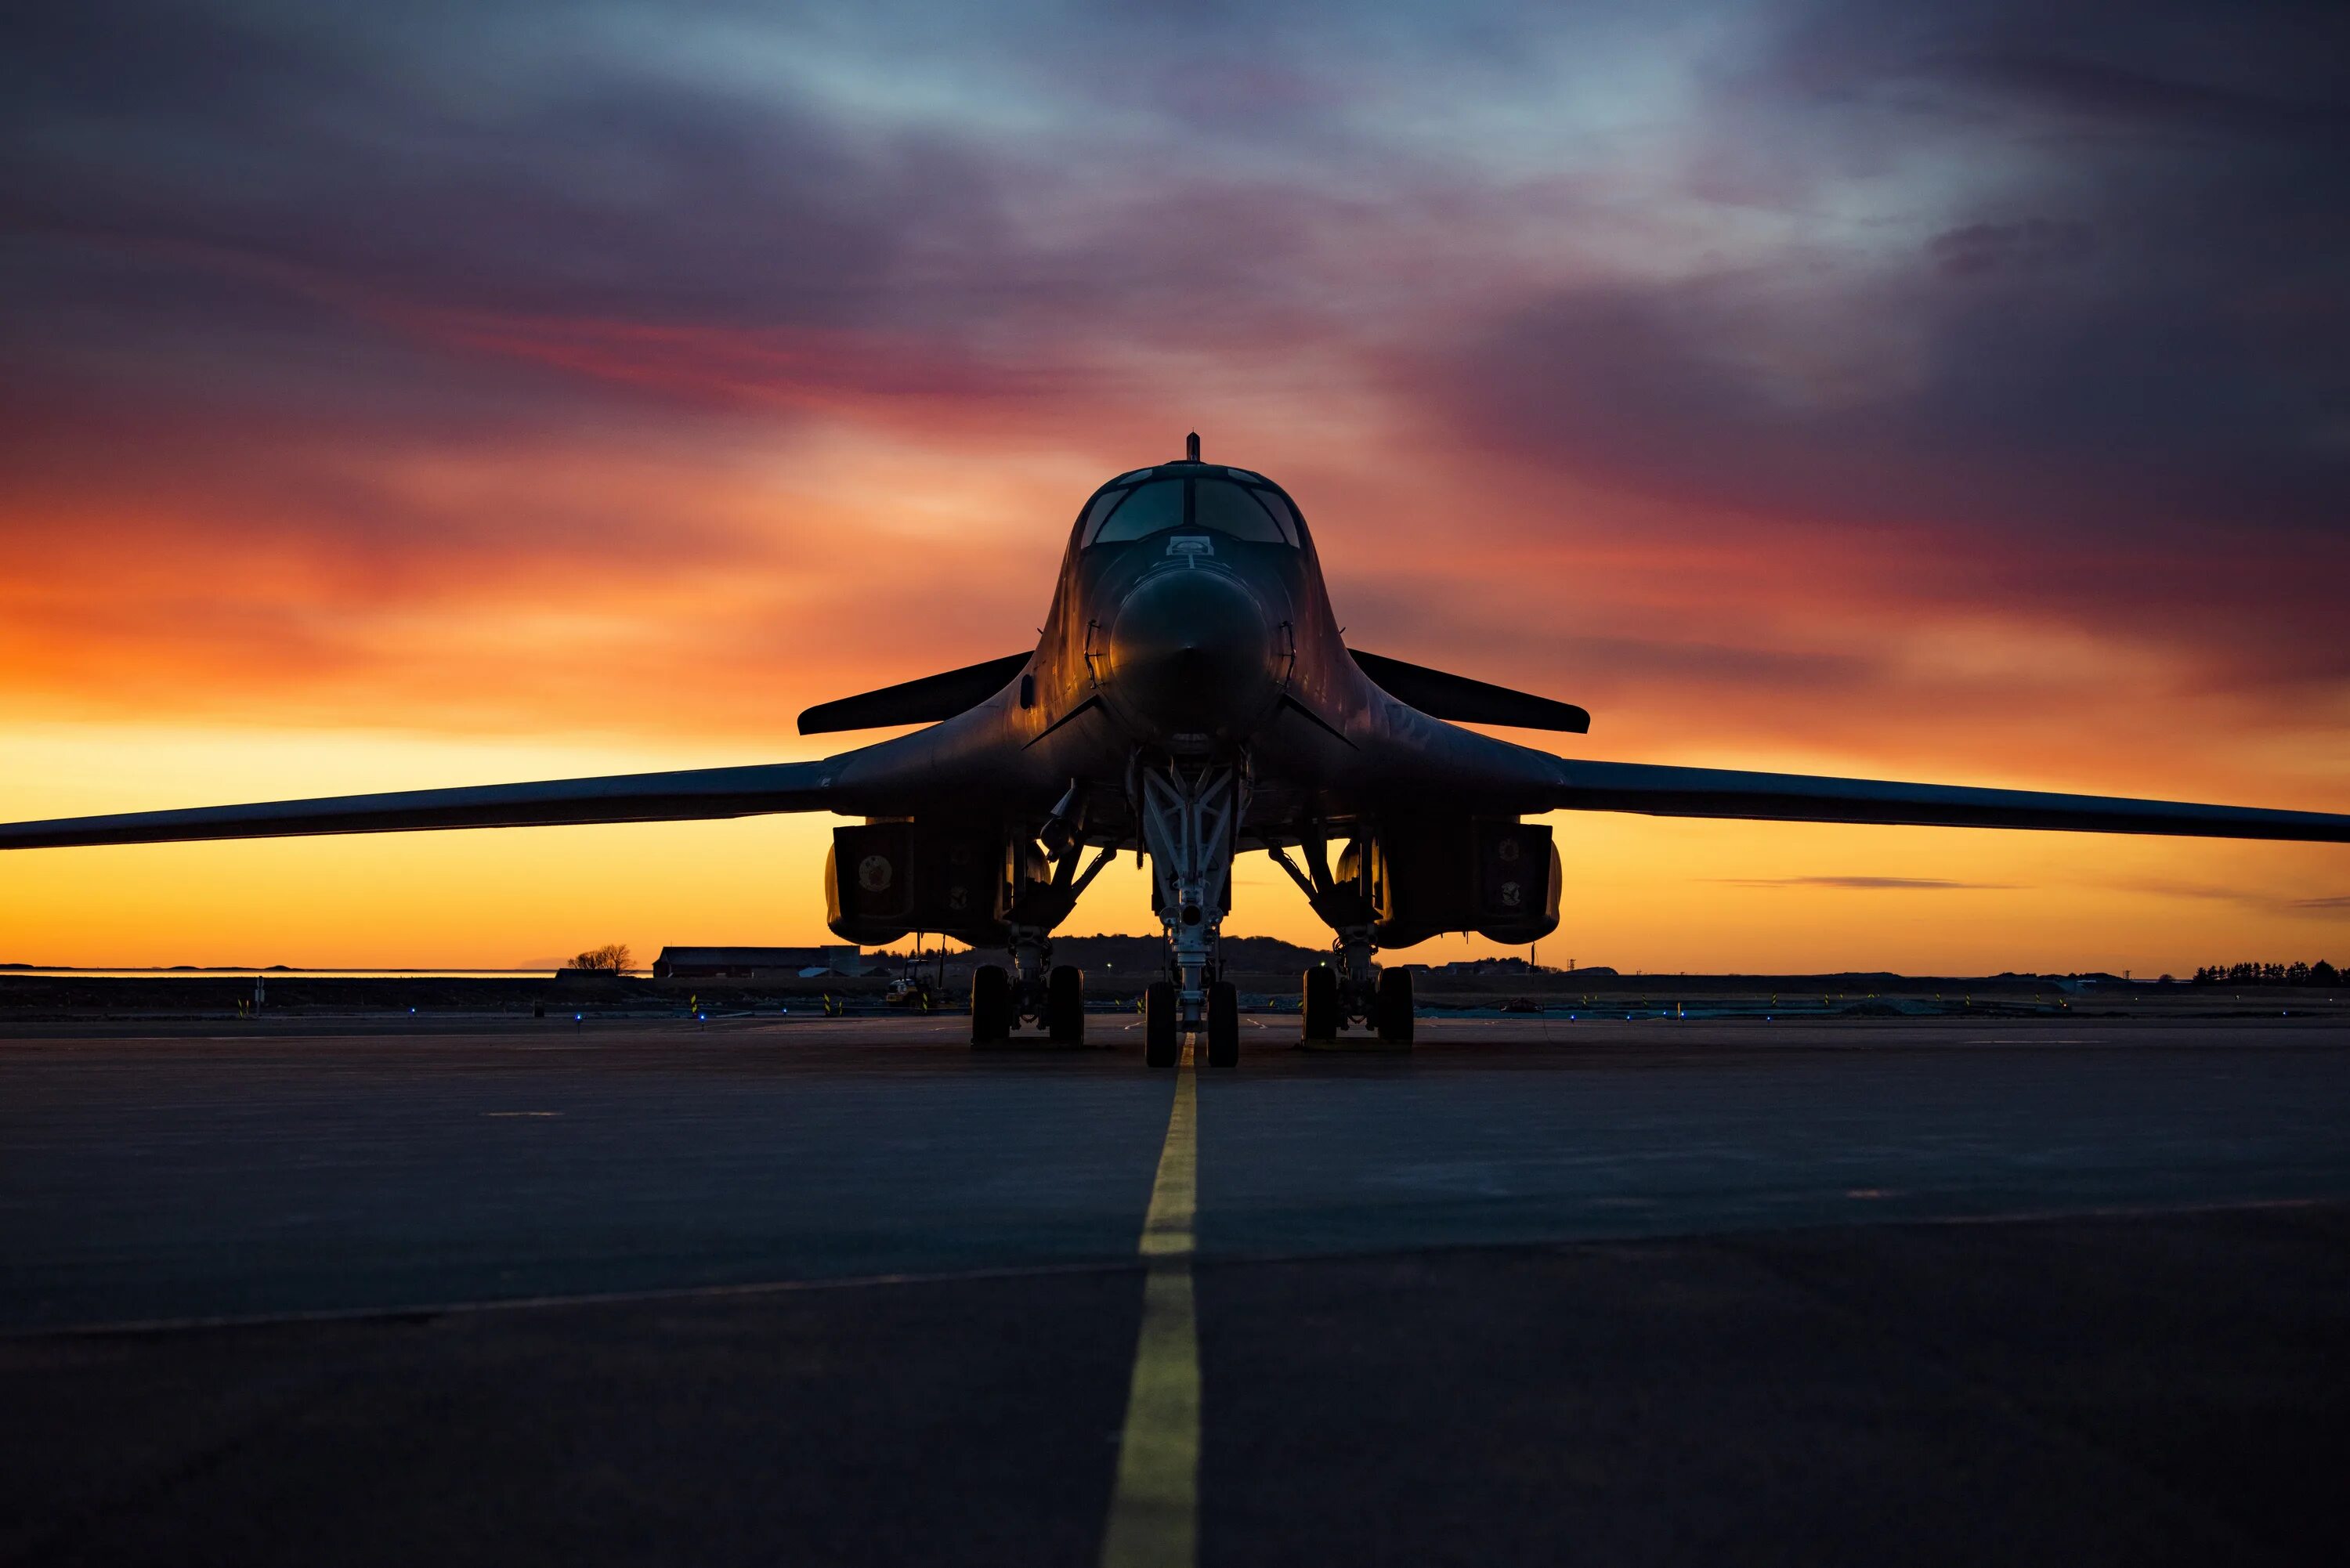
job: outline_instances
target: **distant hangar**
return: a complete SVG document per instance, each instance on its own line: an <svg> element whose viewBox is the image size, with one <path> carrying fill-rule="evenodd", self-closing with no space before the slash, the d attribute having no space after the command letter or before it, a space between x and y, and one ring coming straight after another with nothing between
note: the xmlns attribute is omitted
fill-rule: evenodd
<svg viewBox="0 0 2350 1568"><path fill-rule="evenodd" d="M652 973L656 980L733 981L775 982L811 977L810 972L852 978L868 973L865 952L859 947L844 944L804 947L664 947L653 963Z"/></svg>

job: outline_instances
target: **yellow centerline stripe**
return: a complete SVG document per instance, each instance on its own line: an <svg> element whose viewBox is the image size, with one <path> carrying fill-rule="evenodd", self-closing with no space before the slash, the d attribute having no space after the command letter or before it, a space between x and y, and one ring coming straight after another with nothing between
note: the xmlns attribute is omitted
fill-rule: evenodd
<svg viewBox="0 0 2350 1568"><path fill-rule="evenodd" d="M1169 1126L1138 1251L1148 1260L1143 1308L1117 1473L1101 1555L1102 1568L1191 1568L1196 1560L1198 1468L1200 1449L1200 1374L1191 1266L1196 1204L1196 1084L1192 1047L1182 1051Z"/></svg>
<svg viewBox="0 0 2350 1568"><path fill-rule="evenodd" d="M1139 1251L1146 1257L1190 1253L1193 1248L1193 1225L1196 1205L1196 1083L1191 1045L1183 1046L1168 1128L1139 1244Z"/></svg>

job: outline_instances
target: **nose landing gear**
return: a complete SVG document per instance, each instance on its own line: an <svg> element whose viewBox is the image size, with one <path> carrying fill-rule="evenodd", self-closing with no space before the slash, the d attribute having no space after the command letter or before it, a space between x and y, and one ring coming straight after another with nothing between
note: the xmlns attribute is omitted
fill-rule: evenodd
<svg viewBox="0 0 2350 1568"><path fill-rule="evenodd" d="M1148 987L1144 1001L1147 1064L1153 1067L1171 1067L1180 1064L1180 1041L1185 1029L1180 1017L1180 992L1173 981L1160 981ZM1240 1027L1236 988L1231 981L1218 981L1207 986L1204 1024L1206 1063L1212 1067L1231 1067L1238 1065Z"/></svg>
<svg viewBox="0 0 2350 1568"><path fill-rule="evenodd" d="M1153 869L1155 901L1167 934L1170 977L1149 987L1143 1006L1147 1062L1155 1068L1178 1064L1180 1037L1204 1035L1209 1065L1235 1066L1239 1051L1238 1000L1232 985L1218 977L1218 941L1229 898L1237 829L1246 798L1246 784L1235 768L1213 764L1190 773L1172 763L1161 768L1139 768L1139 816L1143 842Z"/></svg>
<svg viewBox="0 0 2350 1568"><path fill-rule="evenodd" d="M1237 1066L1239 1054L1239 1020L1236 988L1231 981L1218 981L1209 987L1206 1020L1208 1064L1214 1068Z"/></svg>
<svg viewBox="0 0 2350 1568"><path fill-rule="evenodd" d="M1142 1009L1147 1065L1157 1069L1179 1065L1182 1028L1180 1022L1179 994L1175 984L1166 980L1150 983L1146 989Z"/></svg>

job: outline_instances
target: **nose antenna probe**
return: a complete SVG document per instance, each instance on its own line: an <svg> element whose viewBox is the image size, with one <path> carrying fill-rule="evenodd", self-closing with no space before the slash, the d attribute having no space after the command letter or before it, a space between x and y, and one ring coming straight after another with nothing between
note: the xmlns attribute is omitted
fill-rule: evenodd
<svg viewBox="0 0 2350 1568"><path fill-rule="evenodd" d="M1201 438L1197 431L1187 433L1186 441L1186 461L1192 462L1201 462Z"/></svg>

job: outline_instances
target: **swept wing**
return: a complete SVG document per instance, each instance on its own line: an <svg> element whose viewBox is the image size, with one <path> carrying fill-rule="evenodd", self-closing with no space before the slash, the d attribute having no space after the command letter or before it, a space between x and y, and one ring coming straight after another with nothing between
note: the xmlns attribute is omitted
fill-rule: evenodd
<svg viewBox="0 0 2350 1568"><path fill-rule="evenodd" d="M1589 712L1578 706L1359 649L1348 650L1365 675L1388 694L1432 717L1451 722L1490 724L1582 733L1589 732Z"/></svg>
<svg viewBox="0 0 2350 1568"><path fill-rule="evenodd" d="M813 706L799 714L799 732L808 734L905 724L939 722L960 714L999 692L1032 661L1033 652L1021 652Z"/></svg>
<svg viewBox="0 0 2350 1568"><path fill-rule="evenodd" d="M2350 843L2350 815L1952 785L1554 758L1556 775L1547 792L1546 809L1615 811L1677 816L2119 833Z"/></svg>
<svg viewBox="0 0 2350 1568"><path fill-rule="evenodd" d="M422 830L716 818L825 809L835 773L832 763L806 762L413 791L78 817L0 826L0 849Z"/></svg>

